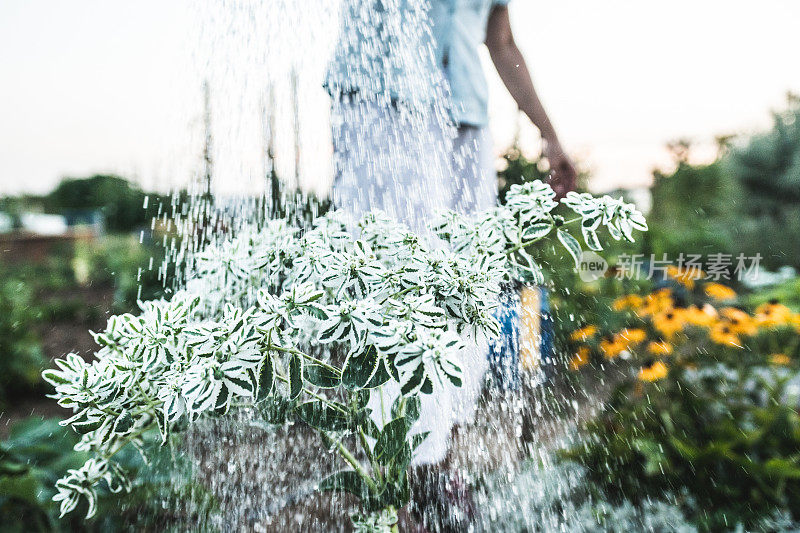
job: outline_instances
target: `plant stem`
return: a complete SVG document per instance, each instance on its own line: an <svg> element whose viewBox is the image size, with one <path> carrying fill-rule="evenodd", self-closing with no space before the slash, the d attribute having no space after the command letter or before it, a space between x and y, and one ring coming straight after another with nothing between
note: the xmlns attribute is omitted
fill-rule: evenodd
<svg viewBox="0 0 800 533"><path fill-rule="evenodd" d="M270 342L268 345L268 350L273 350L281 352L288 353L300 356L337 374L337 375L341 375L341 370L335 367L330 365L323 361L317 358L307 354L299 350L291 348L285 348L273 345Z"/></svg>
<svg viewBox="0 0 800 533"><path fill-rule="evenodd" d="M423 286L419 285L415 285L402 290L388 297L390 298L394 298L416 290L420 290L424 288Z"/></svg>
<svg viewBox="0 0 800 533"><path fill-rule="evenodd" d="M344 409L340 406L332 402L327 398L316 393L304 387L302 390L307 394L312 397L324 403L330 407L339 411L345 414L349 414L347 410ZM287 384L291 383L287 378L281 375L276 372L275 377Z"/></svg>
<svg viewBox="0 0 800 533"><path fill-rule="evenodd" d="M383 482L383 476L379 465L371 449L367 440L367 437L362 428L359 427L358 432L359 440L369 460L376 477L381 485Z"/></svg>
<svg viewBox="0 0 800 533"><path fill-rule="evenodd" d="M341 456L352 466L355 471L375 494L378 494L378 487L356 458L352 454L340 441L332 439L323 432L323 434L335 444Z"/></svg>
<svg viewBox="0 0 800 533"><path fill-rule="evenodd" d="M407 400L407 396L403 396L400 400L400 402L398 408L398 416L403 417L405 416L405 409Z"/></svg>

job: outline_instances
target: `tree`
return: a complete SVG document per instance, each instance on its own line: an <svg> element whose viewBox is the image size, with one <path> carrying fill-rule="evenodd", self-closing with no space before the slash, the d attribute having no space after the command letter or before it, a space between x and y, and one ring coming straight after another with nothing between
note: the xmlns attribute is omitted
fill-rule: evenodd
<svg viewBox="0 0 800 533"><path fill-rule="evenodd" d="M680 159L673 173L654 171L654 182L651 189L652 207L649 217L651 230L646 237L646 253L652 253L659 259L664 253L671 259L676 259L681 254L700 254L704 256L715 253L733 253L739 240L736 219L741 191L735 181L730 179L720 161L705 165L692 165Z"/></svg>
<svg viewBox="0 0 800 533"><path fill-rule="evenodd" d="M105 217L107 228L113 232L128 232L147 224L153 215L158 203L152 199L148 203L149 209L145 207L146 194L137 186L121 177L112 175L95 175L88 178L66 178L49 194L42 199L45 209L51 212L63 212L67 210L84 210L99 209Z"/></svg>
<svg viewBox="0 0 800 533"><path fill-rule="evenodd" d="M741 146L734 146L725 162L727 172L742 187L746 200L738 205L741 215L739 240L743 251L760 251L765 257L765 263L772 268L783 265L800 266L800 96L790 94L787 99L787 109L773 114L773 129L753 136Z"/></svg>

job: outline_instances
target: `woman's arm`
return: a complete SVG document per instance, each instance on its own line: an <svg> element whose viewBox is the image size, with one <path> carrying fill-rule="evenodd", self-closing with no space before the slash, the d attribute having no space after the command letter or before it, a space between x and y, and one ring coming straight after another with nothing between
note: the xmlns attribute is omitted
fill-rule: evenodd
<svg viewBox="0 0 800 533"><path fill-rule="evenodd" d="M575 188L576 170L569 156L564 152L555 130L537 94L525 61L515 42L511 28L507 6L496 6L492 11L488 22L486 44L494 64L502 80L519 107L538 128L545 143L544 150L552 171L551 181L554 188L560 196Z"/></svg>

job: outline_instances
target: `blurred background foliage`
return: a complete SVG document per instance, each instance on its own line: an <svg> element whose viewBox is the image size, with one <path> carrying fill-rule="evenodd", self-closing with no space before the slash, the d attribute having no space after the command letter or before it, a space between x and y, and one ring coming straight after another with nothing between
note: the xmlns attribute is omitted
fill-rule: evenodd
<svg viewBox="0 0 800 533"><path fill-rule="evenodd" d="M87 213L101 213L106 231L94 237L52 247L47 255L31 261L0 261L0 409L5 420L0 425L0 521L8 531L113 531L129 529L148 515L154 528L178 519L170 506L159 505L186 490L203 491L199 487L167 483L173 458L165 458L165 467L150 470L133 495L113 501L113 509L84 527L82 521L59 521L51 500L53 481L84 460L72 448L77 438L56 424L63 412L46 399L39 372L69 350L90 358L94 347L88 329L102 329L109 314L136 310L136 301L168 295L175 272L158 272L164 258L164 229L150 222L172 203L170 198L146 192L119 176L100 175L66 180L47 196L0 198L0 209L16 221L28 210L79 218ZM625 380L613 394L599 402L609 407L588 430L587 446L572 458L581 461L596 490L643 511L648 508L644 497L671 494L672 502L699 529L720 530L726 518L753 525L777 508L798 500L800 471L796 469L800 424L796 410L780 401L789 381L766 382L759 376L767 354L760 354L741 374L713 376L713 384L688 382L681 368L665 381L648 385L646 403L635 379ZM613 266L622 254L666 255L674 261L681 254L762 254L761 268L800 267L800 97L789 96L785 109L775 113L771 129L751 136L720 139L717 158L710 163L692 164L691 142L679 141L670 146L676 163L670 171L654 171L648 232L637 244L613 243L603 254ZM570 259L553 247L536 250L545 268L555 341L554 368L571 387L579 386L574 375L564 371L573 355L572 333L590 323L605 331L618 331L624 324L610 306L618 295L650 291L649 282L608 277L589 283L580 280ZM529 157L513 146L504 156L498 177L501 202L510 185L547 177L548 169L541 157ZM800 312L800 279L788 277L755 289L740 288L736 306L752 309L775 299ZM287 203L296 206L290 215L304 219L328 206L300 196ZM756 425L746 431L719 413L731 413ZM751 457L743 478L732 466L743 457ZM640 200L640 191L614 191L612 195ZM724 357L712 352L704 363L710 368ZM582 170L578 183L585 190L591 173ZM129 468L143 468L132 452ZM704 514L695 511L707 504L714 508ZM780 371L792 373L797 361ZM747 500L747 506L729 506Z"/></svg>
<svg viewBox="0 0 800 533"><path fill-rule="evenodd" d="M745 138L721 137L718 158L710 164L693 165L688 162L692 145L684 140L671 145L678 166L670 173L655 171L652 189L652 210L648 217L651 230L645 239L645 253L668 254L671 258L681 253L743 253L747 256L762 255L764 266L773 270L786 265L800 269L800 96L788 95L786 108L773 114L773 126L770 130Z"/></svg>
<svg viewBox="0 0 800 533"><path fill-rule="evenodd" d="M121 464L135 479L132 491L127 495L113 494L107 489L99 492L98 511L95 518L84 520L85 508L59 520L58 503L51 501L55 491L55 483L67 469L81 467L90 455L73 449L79 438L71 429L59 426L59 419L44 419L33 416L14 425L7 439L0 444L0 523L4 532L57 532L80 531L84 532L155 531L169 530L194 519L204 520L196 513L208 513L214 506L213 498L198 485L191 483L191 463L184 457L171 453L171 448L151 443L153 449L148 455L151 464L145 465L139 452L129 447L118 454Z"/></svg>
<svg viewBox="0 0 800 533"><path fill-rule="evenodd" d="M40 199L46 213L68 213L72 211L84 211L98 209L103 217L107 230L114 233L133 231L138 228L148 226L155 213L160 199L164 205L169 205L169 198L151 194L146 194L136 185L122 177L111 175L97 175L87 178L69 178L64 180L49 194ZM145 208L145 197L149 197L147 208Z"/></svg>

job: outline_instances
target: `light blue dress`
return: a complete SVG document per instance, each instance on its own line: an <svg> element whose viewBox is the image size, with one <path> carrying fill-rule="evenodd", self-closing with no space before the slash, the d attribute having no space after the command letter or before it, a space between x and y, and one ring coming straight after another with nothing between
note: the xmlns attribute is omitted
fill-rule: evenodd
<svg viewBox="0 0 800 533"><path fill-rule="evenodd" d="M334 204L348 216L357 217L368 210L379 209L410 226L414 231L423 232L434 213L446 207L470 214L492 207L496 200L496 175L487 124L487 91L478 50L485 38L487 20L492 6L509 0L433 0L424 4L418 0L343 0L342 28L337 48L326 78L326 85L333 98L332 121L335 177L333 189ZM434 464L444 459L449 448L451 426L471 422L489 365L487 342L467 338L461 357L464 370L464 384L459 390L450 385L422 398L421 413L411 433L430 433L415 453L413 464ZM369 399L377 425L388 422L380 406L390 405L399 394L399 386L391 381Z"/></svg>
<svg viewBox="0 0 800 533"><path fill-rule="evenodd" d="M444 89L448 99L447 105L455 124L485 127L488 122L488 90L478 51L485 40L488 17L493 7L508 4L508 0L344 0L340 38L326 78L326 86L334 97L358 93L365 98L377 98L389 103L403 102L415 106L431 105L437 91L432 90L443 77L446 81Z"/></svg>

